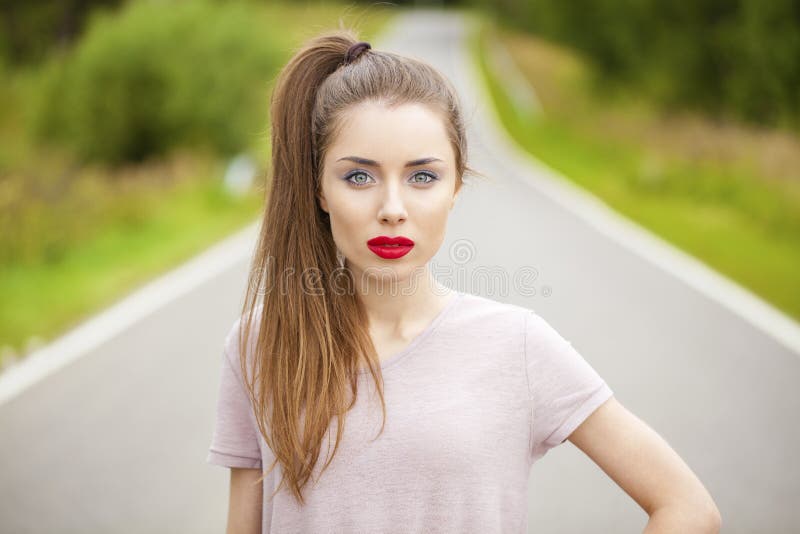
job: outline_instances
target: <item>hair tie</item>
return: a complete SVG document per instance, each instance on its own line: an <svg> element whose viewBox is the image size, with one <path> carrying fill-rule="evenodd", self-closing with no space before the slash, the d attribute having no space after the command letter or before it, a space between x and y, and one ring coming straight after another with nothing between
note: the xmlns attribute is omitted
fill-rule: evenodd
<svg viewBox="0 0 800 534"><path fill-rule="evenodd" d="M354 44L350 46L345 55L344 64L347 65L351 63L357 59L364 51L371 48L371 45L367 42L363 41Z"/></svg>

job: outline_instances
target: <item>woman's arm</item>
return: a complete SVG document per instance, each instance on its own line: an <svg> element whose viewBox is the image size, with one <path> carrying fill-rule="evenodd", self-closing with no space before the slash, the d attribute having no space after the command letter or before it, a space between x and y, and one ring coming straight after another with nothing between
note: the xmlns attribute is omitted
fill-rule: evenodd
<svg viewBox="0 0 800 534"><path fill-rule="evenodd" d="M229 507L226 534L257 534L261 532L262 496L262 483L256 482L261 475L261 469L241 468L230 468L230 484Z"/></svg>
<svg viewBox="0 0 800 534"><path fill-rule="evenodd" d="M576 446L588 456L649 514L650 518L643 533L650 534L679 532L684 533L718 533L721 527L721 517L717 507L707 490L687 465L660 435L624 407L615 397L611 397L585 420L568 438Z"/></svg>

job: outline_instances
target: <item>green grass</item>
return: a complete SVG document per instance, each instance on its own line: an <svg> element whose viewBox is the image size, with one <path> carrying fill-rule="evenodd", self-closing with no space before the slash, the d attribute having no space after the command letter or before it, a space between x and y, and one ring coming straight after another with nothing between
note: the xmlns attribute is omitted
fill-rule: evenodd
<svg viewBox="0 0 800 534"><path fill-rule="evenodd" d="M565 62L552 67L553 76L544 81L542 72L525 72L525 64L517 62L530 82L542 81L544 95L553 95L545 104L545 114L526 114L514 108L487 56L486 40L499 37L503 31L484 26L472 39L471 46L500 119L515 141L538 159L603 200L608 205L729 277L796 319L800 319L800 201L796 183L785 183L756 174L751 166L737 160L723 164L685 157L634 135L614 134L605 125L625 122L643 125L655 112L642 103L627 105L606 95L591 95L591 83L576 75L574 66ZM527 47L525 38L517 37L510 41L517 47ZM509 52L519 57L532 52L513 48Z"/></svg>
<svg viewBox="0 0 800 534"><path fill-rule="evenodd" d="M73 248L60 260L54 263L14 264L0 267L0 294L4 295L0 308L0 341L19 348L32 334L47 339L72 326L90 314L106 306L157 274L178 264L256 217L262 200L256 193L240 199L227 195L217 175L181 185L160 198L159 205L151 208L146 218L139 225L120 222L106 226L93 237Z"/></svg>

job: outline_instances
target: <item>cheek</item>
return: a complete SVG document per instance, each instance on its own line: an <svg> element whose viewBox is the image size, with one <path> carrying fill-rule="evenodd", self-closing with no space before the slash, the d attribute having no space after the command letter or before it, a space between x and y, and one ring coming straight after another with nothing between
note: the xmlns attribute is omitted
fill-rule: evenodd
<svg viewBox="0 0 800 534"><path fill-rule="evenodd" d="M422 230L430 241L430 246L438 246L445 236L448 221L450 213L450 202L449 198L440 197L432 201L427 202L420 206L416 214L415 226Z"/></svg>
<svg viewBox="0 0 800 534"><path fill-rule="evenodd" d="M345 240L352 239L358 234L358 230L364 228L369 216L363 205L363 198L361 202L352 195L340 192L335 192L328 197L328 205L332 231L336 239Z"/></svg>

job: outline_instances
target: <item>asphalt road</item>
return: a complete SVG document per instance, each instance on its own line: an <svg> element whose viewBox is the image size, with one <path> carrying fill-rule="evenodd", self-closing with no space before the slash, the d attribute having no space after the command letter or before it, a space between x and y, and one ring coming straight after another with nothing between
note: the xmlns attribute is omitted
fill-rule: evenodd
<svg viewBox="0 0 800 534"><path fill-rule="evenodd" d="M610 384L618 400L659 432L699 476L714 497L723 515L723 532L800 532L800 433L797 428L800 411L800 356L706 295L597 228L568 205L543 192L549 180L541 169L517 158L496 128L466 59L464 21L456 16L420 13L403 17L374 47L420 57L442 70L456 85L464 101L470 133L471 165L492 178L470 181L449 222L447 242L433 262L443 270L440 279L464 290L534 308L554 325ZM0 407L0 533L52 532L223 532L227 503L228 470L204 464L213 424L223 338L239 310L248 264L245 256L235 267L166 306ZM580 450L566 442L533 465L530 487L530 533L641 532L648 516ZM482 286L476 273L485 268L505 274L510 285ZM535 268L534 295L523 295L513 283L515 273L531 273Z"/></svg>

